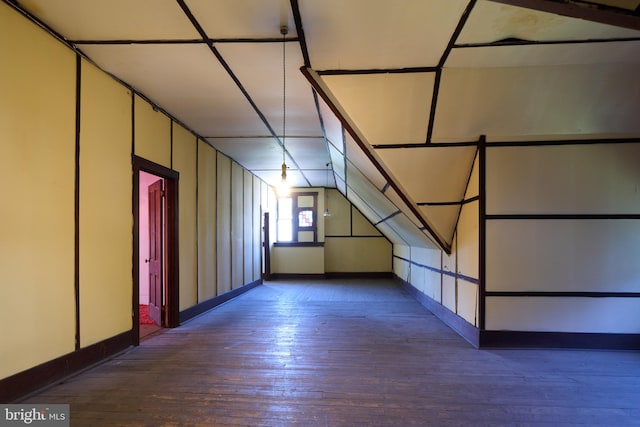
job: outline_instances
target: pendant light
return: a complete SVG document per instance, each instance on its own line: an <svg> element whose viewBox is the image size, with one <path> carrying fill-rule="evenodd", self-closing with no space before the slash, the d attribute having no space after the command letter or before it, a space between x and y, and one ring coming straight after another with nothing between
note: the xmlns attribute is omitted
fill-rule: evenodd
<svg viewBox="0 0 640 427"><path fill-rule="evenodd" d="M281 167L281 180L277 188L277 192L279 196L287 196L290 192L290 188L287 182L287 167L285 159L286 153L285 138L286 140L286 42L285 37L288 33L288 26L285 24L280 24L280 32L282 35L282 61L283 83L283 111L282 142L282 159L283 159Z"/></svg>
<svg viewBox="0 0 640 427"><path fill-rule="evenodd" d="M326 172L326 185L324 193L325 197L325 209L323 215L325 217L330 217L331 215L328 205L329 176L329 172L331 163L330 162L325 165L327 167Z"/></svg>

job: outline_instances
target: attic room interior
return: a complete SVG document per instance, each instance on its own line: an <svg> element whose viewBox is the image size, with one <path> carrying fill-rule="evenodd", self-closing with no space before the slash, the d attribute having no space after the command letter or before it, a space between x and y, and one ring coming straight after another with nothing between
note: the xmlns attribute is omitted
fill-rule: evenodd
<svg viewBox="0 0 640 427"><path fill-rule="evenodd" d="M97 364L108 363L154 342L167 343L209 316L239 316L231 307L260 302L259 295L284 295L285 284L295 282L298 290L278 312L326 316L291 303L320 295L358 318L357 306L376 319L375 303L365 304L361 281L373 282L372 294L389 295L375 283L390 283L398 289L393 304L410 299L425 313L394 306L392 314L377 313L398 333L422 334L412 321L427 316L452 334L432 342L452 343L481 358L505 348L532 355L562 349L593 364L603 354L621 358L625 372L609 384L612 393L640 396L637 353L640 348L640 30L640 0L213 0L3 0L0 4L0 162L7 184L0 214L0 340L0 402L15 402ZM315 425L354 425L332 412L317 417ZM621 422L640 410L626 398ZM342 297L325 290L334 281ZM290 193L278 193L284 181ZM228 424L252 422L229 418Z"/></svg>

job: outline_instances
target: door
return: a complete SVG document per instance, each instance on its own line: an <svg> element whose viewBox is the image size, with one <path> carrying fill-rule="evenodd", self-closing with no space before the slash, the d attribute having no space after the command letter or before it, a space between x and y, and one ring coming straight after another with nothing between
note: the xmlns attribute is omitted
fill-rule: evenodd
<svg viewBox="0 0 640 427"><path fill-rule="evenodd" d="M161 179L148 186L149 220L149 257L148 261L149 267L149 315L157 325L162 326L163 276L163 208L162 204L163 192L163 180Z"/></svg>

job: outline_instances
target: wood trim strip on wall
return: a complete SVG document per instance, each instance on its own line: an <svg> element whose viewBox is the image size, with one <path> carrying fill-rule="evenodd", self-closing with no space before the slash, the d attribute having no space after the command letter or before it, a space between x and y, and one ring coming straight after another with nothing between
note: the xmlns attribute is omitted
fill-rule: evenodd
<svg viewBox="0 0 640 427"><path fill-rule="evenodd" d="M82 59L80 55L76 53L76 65L75 124L75 169L74 173L75 177L74 190L74 291L75 313L75 351L79 350L81 345L80 334L80 184L80 165L81 125L81 105L82 83Z"/></svg>
<svg viewBox="0 0 640 427"><path fill-rule="evenodd" d="M478 305L478 325L480 330L484 330L486 323L486 250L487 245L486 236L486 210L487 202L486 191L487 187L486 182L486 151L487 147L485 134L480 136L477 155L478 157L478 187L479 191L478 226L478 276L479 282Z"/></svg>
<svg viewBox="0 0 640 427"><path fill-rule="evenodd" d="M409 263L418 267L426 269L433 272L451 277L458 279L463 280L467 282L479 285L479 279L464 275L459 273L446 270L439 268L433 267L416 262L412 260L407 259L401 256L393 254L393 258L396 258Z"/></svg>
<svg viewBox="0 0 640 427"><path fill-rule="evenodd" d="M603 292L589 291L591 292L579 291L574 292L572 291L485 291L485 297L548 297L591 298L640 298L640 292Z"/></svg>
<svg viewBox="0 0 640 427"><path fill-rule="evenodd" d="M486 331L480 331L479 342L479 347L484 348L556 348L589 349L624 350L640 350L640 334L604 333L548 332L514 331Z"/></svg>

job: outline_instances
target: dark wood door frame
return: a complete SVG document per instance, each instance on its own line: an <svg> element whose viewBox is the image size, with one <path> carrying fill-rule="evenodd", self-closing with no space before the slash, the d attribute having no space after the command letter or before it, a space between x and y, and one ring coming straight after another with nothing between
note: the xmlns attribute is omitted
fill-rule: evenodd
<svg viewBox="0 0 640 427"><path fill-rule="evenodd" d="M263 219L263 240L262 244L263 248L263 256L262 258L264 263L263 268L263 280L267 281L271 280L270 255L270 226L269 212L264 212Z"/></svg>
<svg viewBox="0 0 640 427"><path fill-rule="evenodd" d="M164 323L166 327L175 327L179 325L179 268L178 245L178 187L179 173L163 166L134 155L132 156L133 172L133 272L133 290L132 307L133 317L132 340L133 345L139 345L139 273L140 269L139 262L139 248L140 244L139 229L140 172L144 171L165 179L166 222L166 278L165 282L166 296Z"/></svg>

